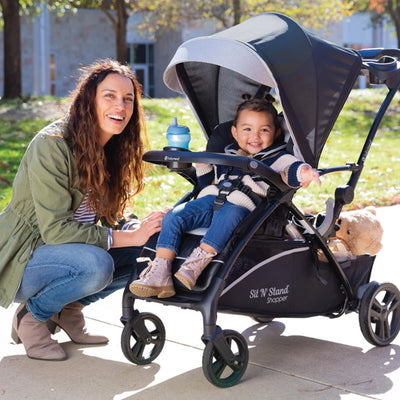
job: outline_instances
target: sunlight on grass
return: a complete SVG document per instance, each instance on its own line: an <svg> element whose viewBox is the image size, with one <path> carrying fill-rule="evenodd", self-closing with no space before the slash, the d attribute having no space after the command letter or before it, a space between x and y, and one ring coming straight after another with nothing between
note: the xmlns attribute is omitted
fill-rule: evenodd
<svg viewBox="0 0 400 400"><path fill-rule="evenodd" d="M400 137L399 133L400 119L399 95L397 95L383 121L369 152L362 175L356 189L355 198L350 208L358 208L370 204L385 206L400 203ZM321 168L343 165L349 162L357 162L372 122L386 93L386 89L353 90L336 123L322 153L319 166ZM11 195L11 183L14 177L20 160L32 136L49 122L35 118L9 119L1 117L0 158L0 211L9 202ZM146 116L148 135L151 149L161 149L167 144L166 132L173 116L177 117L179 125L188 125L192 136L189 148L193 151L205 150L206 141L186 100L182 98L173 99L143 99L143 105ZM141 218L152 210L172 206L186 193L191 190L191 185L178 174L169 172L167 168L148 164L145 190L136 197L132 210ZM327 197L333 197L336 186L346 184L350 173L337 173L323 176L321 188L314 184L308 188L299 190L293 202L300 208L311 213L322 211ZM13 103L0 104L0 114L13 108Z"/></svg>

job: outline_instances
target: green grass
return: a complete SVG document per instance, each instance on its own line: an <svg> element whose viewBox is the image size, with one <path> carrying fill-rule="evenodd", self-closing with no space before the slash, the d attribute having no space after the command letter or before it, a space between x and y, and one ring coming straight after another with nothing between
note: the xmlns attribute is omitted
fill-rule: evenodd
<svg viewBox="0 0 400 400"><path fill-rule="evenodd" d="M48 121L28 119L16 120L8 118L1 118L0 127L0 209L1 211L11 198L11 185L16 173L21 159L30 140L39 129L47 124Z"/></svg>
<svg viewBox="0 0 400 400"><path fill-rule="evenodd" d="M364 170L356 189L355 200L349 208L357 208L372 204L378 206L385 206L400 203L400 141L399 128L400 124L399 97L396 97L384 119L367 157ZM386 92L384 89L353 90L333 129L322 154L319 167L343 165L347 162L357 162L362 147L367 134ZM0 119L0 210L4 208L11 198L11 185L18 167L19 162L30 140L36 132L47 124L48 120L33 118L9 118L5 117ZM173 115L177 117L179 124L188 125L191 131L192 137L190 145L191 150L204 150L206 142L186 100L179 98L174 99L144 99L143 103L147 120L147 128L151 149L162 149L166 144L165 133ZM145 190L135 198L135 203L131 210L142 217L152 210L171 206L192 187L186 180L163 167L150 165L148 170ZM335 188L348 182L349 173L336 173L322 176L322 187L312 184L309 188L299 190L295 197L295 204L307 212L318 212L324 209L324 203L328 197L333 197ZM21 108L21 102L0 103L0 116L6 111ZM30 99L24 107L28 111L35 99Z"/></svg>
<svg viewBox="0 0 400 400"><path fill-rule="evenodd" d="M400 184L398 178L400 174L400 137L399 133L400 117L398 113L399 96L397 94L388 113L385 116L369 151L362 174L356 189L355 198L350 208L360 208L368 205L385 206L400 203ZM336 123L326 144L320 160L319 167L325 167L343 165L347 162L357 162L361 151L373 120L386 93L384 90L354 90L351 94ZM315 210L315 204L319 204L319 209L328 197L333 197L335 188L346 183L349 177L349 173L337 173L322 177L322 187L311 186L307 189L298 191L295 199L306 209Z"/></svg>

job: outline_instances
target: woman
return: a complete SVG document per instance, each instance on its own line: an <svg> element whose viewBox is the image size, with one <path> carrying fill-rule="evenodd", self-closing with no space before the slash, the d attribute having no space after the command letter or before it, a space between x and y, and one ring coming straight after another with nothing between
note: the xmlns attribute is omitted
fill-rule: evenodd
<svg viewBox="0 0 400 400"><path fill-rule="evenodd" d="M49 329L53 332L57 326L63 329L74 342L82 344L99 344L108 342L107 337L91 335L86 331L82 308L126 285L132 267L143 245L151 235L159 231L164 212L153 212L141 222L134 219L127 222L122 217L129 199L142 190L144 174L142 160L146 137L143 113L140 103L140 86L129 68L111 60L101 60L85 68L72 98L72 103L66 116L44 128L31 141L22 160L13 184L13 198L0 215L0 306L7 307L13 302L21 303L14 316L12 333L13 339L24 344L28 357L43 360L64 360L67 356L61 346L51 338Z"/></svg>

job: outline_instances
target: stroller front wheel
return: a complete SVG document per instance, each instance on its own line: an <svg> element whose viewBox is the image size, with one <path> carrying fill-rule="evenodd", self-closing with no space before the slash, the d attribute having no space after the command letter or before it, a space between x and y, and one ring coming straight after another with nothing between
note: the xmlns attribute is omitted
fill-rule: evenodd
<svg viewBox="0 0 400 400"><path fill-rule="evenodd" d="M400 329L400 293L397 287L391 283L382 283L384 284L373 283L366 290L361 299L359 313L359 322L362 333L366 340L373 345L382 346L390 344L396 337Z"/></svg>
<svg viewBox="0 0 400 400"><path fill-rule="evenodd" d="M165 341L165 329L161 320L155 315L151 313L139 313L125 324L121 337L121 346L123 353L128 360L139 365L143 365L151 363L162 351Z"/></svg>
<svg viewBox="0 0 400 400"><path fill-rule="evenodd" d="M203 355L202 366L204 374L208 381L218 387L226 388L235 385L242 377L247 367L249 356L248 347L244 337L235 331L231 330L223 330L220 334L225 342L222 349L218 350L217 346L213 341L209 341L206 345Z"/></svg>

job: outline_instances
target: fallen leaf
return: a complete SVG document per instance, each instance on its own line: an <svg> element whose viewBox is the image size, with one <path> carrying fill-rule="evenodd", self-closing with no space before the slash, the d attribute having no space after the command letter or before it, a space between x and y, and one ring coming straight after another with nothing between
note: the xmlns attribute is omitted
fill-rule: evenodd
<svg viewBox="0 0 400 400"><path fill-rule="evenodd" d="M0 176L0 184L5 185L9 185L7 186L11 185L10 181L9 181L5 178Z"/></svg>

